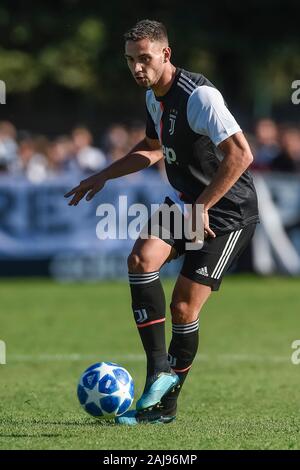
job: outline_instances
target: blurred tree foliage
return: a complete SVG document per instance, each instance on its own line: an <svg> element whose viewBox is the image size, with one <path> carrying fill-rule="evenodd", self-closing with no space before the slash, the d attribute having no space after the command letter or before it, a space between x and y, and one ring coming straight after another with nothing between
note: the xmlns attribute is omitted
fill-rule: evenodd
<svg viewBox="0 0 300 470"><path fill-rule="evenodd" d="M105 1L62 0L46 1L0 0L0 79L6 82L8 95L25 99L26 104L42 100L66 106L71 102L93 113L96 105L119 113L141 111L143 104L143 95L137 88L129 74L123 55L123 33L138 20L144 18L153 18L164 22L168 28L174 63L188 69L204 73L221 89L234 108L243 107L256 115L269 114L276 103L283 103L290 99L292 81L300 77L300 45L299 0L257 0L210 2L171 0L148 1L132 0L128 2L113 0Z"/></svg>

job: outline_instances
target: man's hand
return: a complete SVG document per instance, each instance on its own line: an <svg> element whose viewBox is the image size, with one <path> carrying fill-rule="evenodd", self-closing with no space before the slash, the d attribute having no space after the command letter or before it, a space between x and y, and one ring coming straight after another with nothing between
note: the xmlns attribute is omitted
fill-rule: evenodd
<svg viewBox="0 0 300 470"><path fill-rule="evenodd" d="M81 199L86 196L86 200L88 201L92 199L96 193L100 191L104 186L106 182L106 178L100 173L100 174L93 175L86 179L80 182L81 183L63 196L67 198L74 194L72 200L67 204L71 206L77 206Z"/></svg>
<svg viewBox="0 0 300 470"><path fill-rule="evenodd" d="M209 224L209 219L208 210L204 208L202 204L198 203L197 202L194 204L191 216L192 218L192 229L196 234L199 229L196 224L196 219L197 215L196 214L200 212L201 214L202 220L201 220L203 228L204 235L204 239L205 238L211 237L215 239L216 235L210 227ZM194 238L193 242L203 241L202 239L201 241L202 235L202 234L197 235L199 236L196 235L195 240ZM200 204L201 205L203 210L199 211L200 207L199 208ZM199 227L199 223L198 221L198 225ZM198 207L198 212L197 210Z"/></svg>
<svg viewBox="0 0 300 470"><path fill-rule="evenodd" d="M209 211L205 210L203 212L203 220L204 234L204 238L206 238L210 237L215 238L216 236L216 235L210 227L209 224L209 217L208 212Z"/></svg>

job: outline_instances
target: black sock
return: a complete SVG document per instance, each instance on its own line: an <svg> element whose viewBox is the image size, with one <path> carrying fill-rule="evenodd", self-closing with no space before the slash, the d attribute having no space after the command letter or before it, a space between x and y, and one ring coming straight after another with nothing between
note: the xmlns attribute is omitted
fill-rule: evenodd
<svg viewBox="0 0 300 470"><path fill-rule="evenodd" d="M163 371L167 372L171 370L168 360L166 349L165 334L165 298L163 289L159 277L159 272L152 272L150 273L129 273L129 278L132 300L132 307L135 319L147 358L147 377Z"/></svg>
<svg viewBox="0 0 300 470"><path fill-rule="evenodd" d="M179 385L162 399L162 403L167 411L176 409L177 400L183 384L191 367L198 348L199 334L199 319L189 324L172 324L172 339L170 344L168 357L171 368L176 372L179 377Z"/></svg>

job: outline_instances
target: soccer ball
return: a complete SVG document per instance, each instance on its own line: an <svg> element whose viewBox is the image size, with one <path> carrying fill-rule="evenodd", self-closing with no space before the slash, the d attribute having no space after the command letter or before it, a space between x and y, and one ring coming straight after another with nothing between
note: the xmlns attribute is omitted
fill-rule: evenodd
<svg viewBox="0 0 300 470"><path fill-rule="evenodd" d="M134 383L132 378L128 371L119 365L111 362L102 362L94 364L85 370L80 378L77 389L77 395L80 403L86 412L95 417L100 418L108 419L121 415L126 412L133 402L134 396Z"/></svg>

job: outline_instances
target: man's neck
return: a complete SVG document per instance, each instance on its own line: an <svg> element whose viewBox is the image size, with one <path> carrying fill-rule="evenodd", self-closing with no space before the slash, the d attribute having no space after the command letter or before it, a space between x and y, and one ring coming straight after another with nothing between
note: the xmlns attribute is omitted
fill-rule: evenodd
<svg viewBox="0 0 300 470"><path fill-rule="evenodd" d="M157 84L151 87L155 95L158 97L164 96L169 90L171 87L174 81L176 74L176 67L174 66L170 63L170 67L167 68L160 79Z"/></svg>

